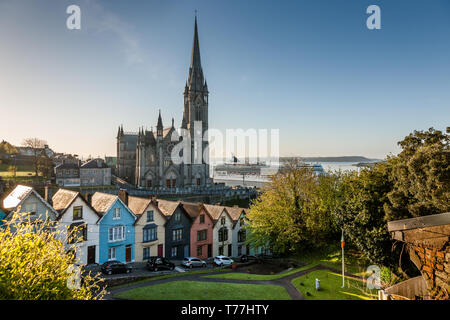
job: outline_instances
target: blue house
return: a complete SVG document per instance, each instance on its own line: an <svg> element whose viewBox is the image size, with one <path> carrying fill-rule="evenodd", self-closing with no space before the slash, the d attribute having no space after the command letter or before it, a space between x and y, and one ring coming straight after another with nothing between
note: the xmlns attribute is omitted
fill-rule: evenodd
<svg viewBox="0 0 450 320"><path fill-rule="evenodd" d="M133 262L135 259L134 253L135 233L134 225L136 218L134 214L122 200L117 195L95 192L90 202L92 206L101 216L98 222L99 228L99 265L110 260L117 260L123 262Z"/></svg>

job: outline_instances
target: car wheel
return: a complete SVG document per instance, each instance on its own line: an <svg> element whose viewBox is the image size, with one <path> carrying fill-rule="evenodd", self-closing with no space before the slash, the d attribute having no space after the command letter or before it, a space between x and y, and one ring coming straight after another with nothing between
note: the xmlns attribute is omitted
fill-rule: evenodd
<svg viewBox="0 0 450 320"><path fill-rule="evenodd" d="M193 267L192 263L189 267L191 270Z"/></svg>
<svg viewBox="0 0 450 320"><path fill-rule="evenodd" d="M106 273L109 275L113 274L112 273L112 271L110 270Z"/></svg>
<svg viewBox="0 0 450 320"><path fill-rule="evenodd" d="M173 266L169 268L171 269L170 270L172 271L176 268Z"/></svg>
<svg viewBox="0 0 450 320"><path fill-rule="evenodd" d="M202 267L206 268L207 266L205 262L202 266Z"/></svg>

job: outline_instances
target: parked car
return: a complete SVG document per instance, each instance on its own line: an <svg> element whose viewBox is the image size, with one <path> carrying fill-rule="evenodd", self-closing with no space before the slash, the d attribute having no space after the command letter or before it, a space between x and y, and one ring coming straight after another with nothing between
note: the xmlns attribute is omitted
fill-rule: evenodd
<svg viewBox="0 0 450 320"><path fill-rule="evenodd" d="M206 267L207 265L207 263L205 261L195 257L185 257L182 261L181 265L187 268L200 267Z"/></svg>
<svg viewBox="0 0 450 320"><path fill-rule="evenodd" d="M169 270L174 270L175 266L175 264L171 262L167 259L163 257L157 256L156 256L148 258L146 266L149 271Z"/></svg>
<svg viewBox="0 0 450 320"><path fill-rule="evenodd" d="M218 266L224 266L231 265L234 261L230 258L226 256L220 255L222 256L216 256L214 259L214 263Z"/></svg>
<svg viewBox="0 0 450 320"><path fill-rule="evenodd" d="M238 255L237 260L239 260L241 262L255 261L258 261L259 263L260 259L259 258L253 255L244 255L246 254L239 256Z"/></svg>
<svg viewBox="0 0 450 320"><path fill-rule="evenodd" d="M101 270L103 273L111 275L111 274L120 273L129 273L132 271L132 267L129 265L116 260L112 260L114 261L108 261L101 265Z"/></svg>

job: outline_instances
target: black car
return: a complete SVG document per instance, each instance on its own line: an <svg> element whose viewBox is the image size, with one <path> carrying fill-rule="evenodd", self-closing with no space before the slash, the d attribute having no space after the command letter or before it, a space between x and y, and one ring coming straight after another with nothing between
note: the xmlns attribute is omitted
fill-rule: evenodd
<svg viewBox="0 0 450 320"><path fill-rule="evenodd" d="M236 259L241 262L255 261L260 262L261 259L260 259L257 257L253 255L245 255L245 254L240 256Z"/></svg>
<svg viewBox="0 0 450 320"><path fill-rule="evenodd" d="M175 266L175 264L171 262L167 259L163 257L156 256L154 257L150 257L148 260L146 265L148 270L152 271L169 270L174 270Z"/></svg>
<svg viewBox="0 0 450 320"><path fill-rule="evenodd" d="M112 260L114 261L109 261L104 263L101 267L101 271L106 274L121 273L129 273L132 271L132 267L129 265L116 260Z"/></svg>

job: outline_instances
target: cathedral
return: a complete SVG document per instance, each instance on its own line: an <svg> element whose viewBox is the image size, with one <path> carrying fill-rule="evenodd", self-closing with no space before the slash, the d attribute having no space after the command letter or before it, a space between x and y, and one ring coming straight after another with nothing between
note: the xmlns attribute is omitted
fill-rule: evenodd
<svg viewBox="0 0 450 320"><path fill-rule="evenodd" d="M194 186L207 186L212 183L209 173L208 156L193 159L198 153L199 142L202 150L208 150L208 143L207 139L194 142L194 134L205 136L205 132L208 128L208 89L201 65L199 42L197 26L197 19L195 17L192 53L188 77L184 91L184 111L180 130L175 129L173 117L170 127L164 128L160 110L157 122L156 131L140 128L137 133L124 132L123 126L119 126L117 137L117 156L116 175L120 178L139 187L149 188L158 187L172 188ZM189 160L178 163L171 157L172 149L182 140L189 141L188 145L190 149L185 155Z"/></svg>

